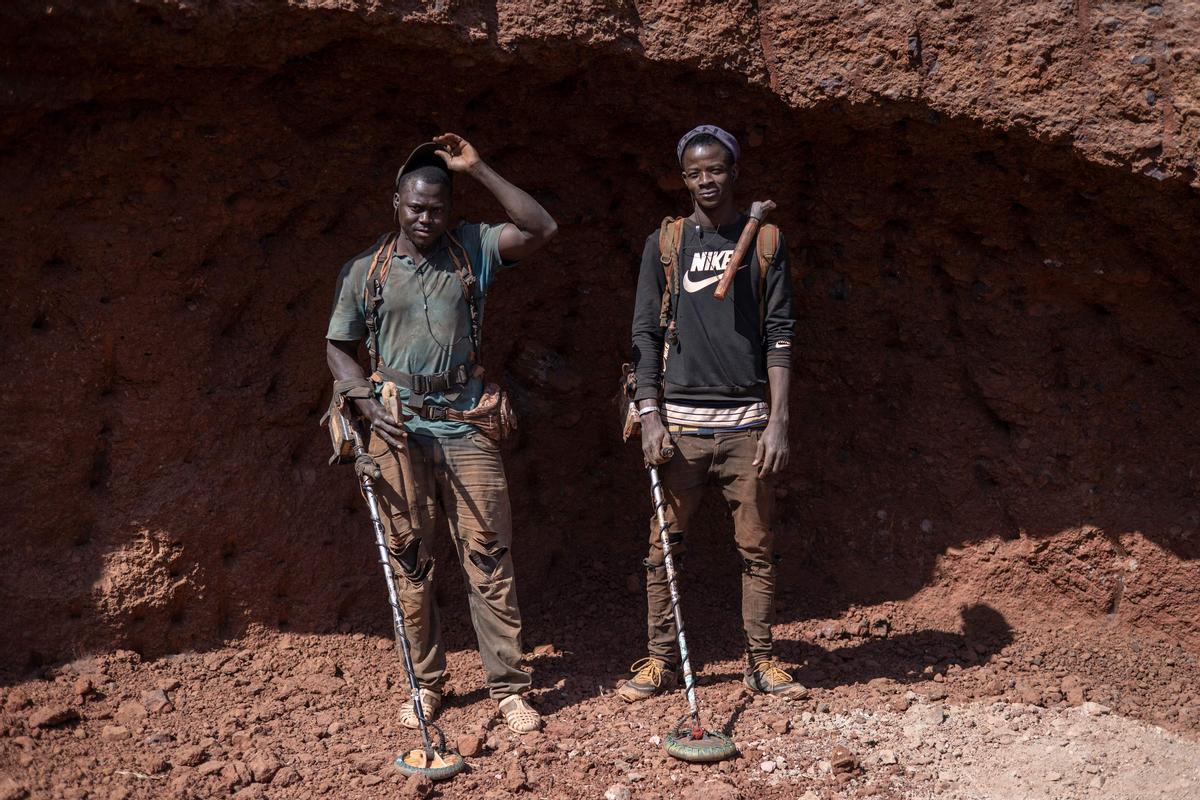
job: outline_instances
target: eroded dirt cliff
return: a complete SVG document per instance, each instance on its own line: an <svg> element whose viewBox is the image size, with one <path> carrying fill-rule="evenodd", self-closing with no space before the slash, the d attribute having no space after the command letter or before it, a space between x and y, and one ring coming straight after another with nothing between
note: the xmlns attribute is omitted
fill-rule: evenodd
<svg viewBox="0 0 1200 800"><path fill-rule="evenodd" d="M836 614L851 605L903 599L932 624L953 624L960 607L985 601L1014 629L1068 618L1147 627L1198 647L1200 501L1195 500L1200 188L1200 10L1195 3L857 4L614 2L570 3L21 3L0 10L4 51L0 157L4 276L0 579L4 666L18 670L95 649L128 648L150 655L213 644L258 625L307 633L376 625L383 598L360 503L349 475L327 468L319 418L328 390L322 340L337 269L388 225L390 177L413 143L447 129L465 134L502 173L534 192L562 223L553 246L498 283L489 301L484 360L514 387L525 426L507 460L518 524L517 564L530 613L547 608L585 571L621 593L637 575L648 505L636 454L619 443L611 402L616 369L624 356L638 251L660 217L686 209L672 160L675 137L701 119L728 126L744 142L743 197L774 197L794 258L801 313L793 394L793 466L778 488L786 589L793 616ZM713 503L696 558L733 565L721 508ZM496 219L500 209L465 181L457 196L464 217ZM734 591L732 570L708 569L717 589Z"/></svg>

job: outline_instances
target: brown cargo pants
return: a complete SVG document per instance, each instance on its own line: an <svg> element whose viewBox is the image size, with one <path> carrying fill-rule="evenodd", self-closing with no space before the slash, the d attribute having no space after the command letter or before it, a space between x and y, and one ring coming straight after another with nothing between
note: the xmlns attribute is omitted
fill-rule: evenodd
<svg viewBox="0 0 1200 800"><path fill-rule="evenodd" d="M672 554L677 568L685 550L684 533L710 482L717 484L732 512L735 542L742 560L742 616L750 663L771 657L776 575L771 524L773 493L771 478L760 479L753 462L762 430L755 429L704 436L675 435L675 456L659 469L667 506L666 510ZM665 568L657 514L651 517L647 576L649 655L677 665L676 629Z"/></svg>
<svg viewBox="0 0 1200 800"><path fill-rule="evenodd" d="M376 493L419 685L440 691L446 667L440 615L433 591L435 569L429 541L439 512L445 514L468 588L469 608L492 698L498 699L527 690L532 677L519 667L521 626L511 555L512 522L507 483L498 445L478 432L455 438L437 438L419 435L408 436L414 479L421 508L419 526L412 525L403 493L398 459L381 438L373 436L368 449L379 465L383 478L376 481Z"/></svg>

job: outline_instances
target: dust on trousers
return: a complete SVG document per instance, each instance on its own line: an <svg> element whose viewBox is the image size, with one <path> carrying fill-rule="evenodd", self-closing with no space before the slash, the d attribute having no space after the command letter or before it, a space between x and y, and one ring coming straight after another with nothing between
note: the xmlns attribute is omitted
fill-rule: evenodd
<svg viewBox="0 0 1200 800"><path fill-rule="evenodd" d="M407 439L420 512L417 528L411 523L402 488L399 460L380 436L372 437L368 449L383 473L377 484L377 496L400 601L405 616L417 679L421 687L439 690L447 668L439 613L434 592L435 567L430 540L439 514L445 515L469 592L469 607L491 696L497 699L525 691L532 677L519 667L521 624L511 556L512 519L507 482L497 443L478 433L448 439L410 434Z"/></svg>

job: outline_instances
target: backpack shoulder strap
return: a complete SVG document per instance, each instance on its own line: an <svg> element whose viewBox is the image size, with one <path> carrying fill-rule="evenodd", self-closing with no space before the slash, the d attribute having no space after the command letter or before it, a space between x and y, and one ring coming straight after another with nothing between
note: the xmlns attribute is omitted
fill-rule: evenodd
<svg viewBox="0 0 1200 800"><path fill-rule="evenodd" d="M763 223L757 232L756 251L760 276L760 285L765 286L765 277L778 252L779 232L778 226L771 223Z"/></svg>
<svg viewBox="0 0 1200 800"><path fill-rule="evenodd" d="M766 280L767 274L777 255L779 240L779 230L777 225L770 223L764 223L759 228L756 239L756 256L759 270L760 332L765 332L766 300Z"/></svg>
<svg viewBox="0 0 1200 800"><path fill-rule="evenodd" d="M659 240L660 260L663 266L666 280L660 310L659 324L661 328L673 327L673 320L671 316L672 297L678 298L679 288L679 262L683 238L684 217L665 217L660 225Z"/></svg>

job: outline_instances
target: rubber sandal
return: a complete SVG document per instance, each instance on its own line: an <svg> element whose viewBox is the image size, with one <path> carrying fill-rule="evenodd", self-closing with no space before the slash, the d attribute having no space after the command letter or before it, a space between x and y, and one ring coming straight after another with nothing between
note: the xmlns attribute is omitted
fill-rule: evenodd
<svg viewBox="0 0 1200 800"><path fill-rule="evenodd" d="M541 715L520 695L510 695L499 702L499 710L510 730L519 734L529 733L540 729L542 725Z"/></svg>
<svg viewBox="0 0 1200 800"><path fill-rule="evenodd" d="M432 690L421 688L421 697L422 707L427 722L432 721L441 705L442 695ZM418 729L419 725L414 705L410 698L401 709L398 716L398 720L405 728Z"/></svg>

